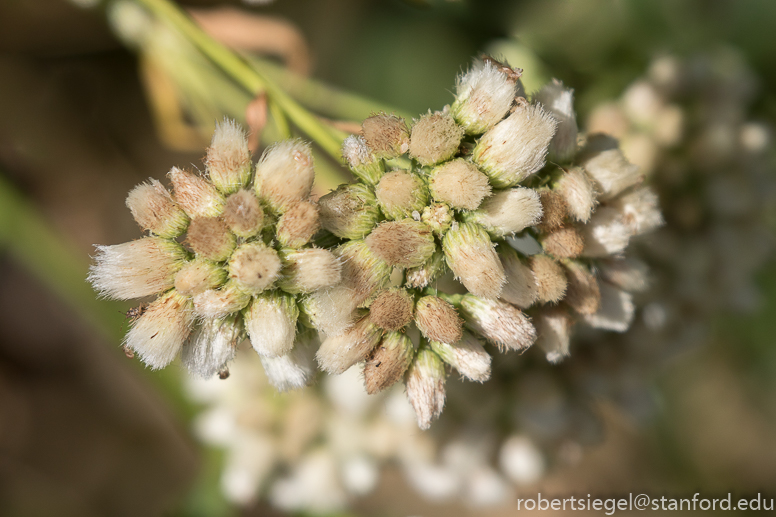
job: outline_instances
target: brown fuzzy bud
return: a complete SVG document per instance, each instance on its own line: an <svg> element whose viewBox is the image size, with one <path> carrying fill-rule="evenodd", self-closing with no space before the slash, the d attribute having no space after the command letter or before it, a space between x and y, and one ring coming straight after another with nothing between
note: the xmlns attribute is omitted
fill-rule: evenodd
<svg viewBox="0 0 776 517"><path fill-rule="evenodd" d="M523 264L516 251L507 245L499 246L499 253L506 276L506 283L501 293L501 299L506 301L523 309L529 308L538 298L538 290L533 273L529 267Z"/></svg>
<svg viewBox="0 0 776 517"><path fill-rule="evenodd" d="M478 208L484 199L490 195L491 189L487 176L480 172L475 165L462 159L457 159L444 164L434 169L430 174L429 189L435 200L446 203L453 208L471 210Z"/></svg>
<svg viewBox="0 0 776 517"><path fill-rule="evenodd" d="M202 258L198 258L194 260L186 263L177 274L175 278L175 289L181 294L187 296L192 296L210 289L215 289L221 285L226 281L227 275L226 271L218 265L208 260Z"/></svg>
<svg viewBox="0 0 776 517"><path fill-rule="evenodd" d="M397 331L403 328L412 321L414 301L412 295L404 289L390 289L380 293L370 306L370 318L373 323L384 330Z"/></svg>
<svg viewBox="0 0 776 517"><path fill-rule="evenodd" d="M224 198L211 183L199 176L182 170L174 166L168 174L173 185L175 200L190 217L214 217L220 215L224 208Z"/></svg>
<svg viewBox="0 0 776 517"><path fill-rule="evenodd" d="M487 233L480 226L470 223L463 223L449 230L443 240L443 249L449 267L461 281L468 290L476 295L488 298L497 298L500 294L505 278L504 270Z"/></svg>
<svg viewBox="0 0 776 517"><path fill-rule="evenodd" d="M446 263L444 254L441 250L437 250L430 259L420 266L415 268L406 269L406 286L414 288L423 288L427 286L442 275L446 270Z"/></svg>
<svg viewBox="0 0 776 517"><path fill-rule="evenodd" d="M427 345L422 345L418 351L408 370L406 380L406 389L408 400L415 410L418 426L424 430L430 427L432 420L438 418L443 409L445 401L445 380L446 374L443 362L435 352Z"/></svg>
<svg viewBox="0 0 776 517"><path fill-rule="evenodd" d="M159 181L150 178L149 183L143 183L135 187L127 196L126 203L138 225L142 228L164 238L174 238L184 232L190 220L185 213L175 202L170 194Z"/></svg>
<svg viewBox="0 0 776 517"><path fill-rule="evenodd" d="M281 261L276 251L260 242L242 244L234 253L229 262L229 275L243 291L252 294L257 294L271 287L280 274L281 266Z"/></svg>
<svg viewBox="0 0 776 517"><path fill-rule="evenodd" d="M456 154L464 134L464 129L456 123L451 115L441 112L425 115L415 122L412 128L409 146L410 156L423 165L433 165L448 160Z"/></svg>
<svg viewBox="0 0 776 517"><path fill-rule="evenodd" d="M187 233L186 242L197 255L218 262L224 261L229 257L235 246L235 237L229 230L220 218L212 217L194 217L191 222Z"/></svg>
<svg viewBox="0 0 776 517"><path fill-rule="evenodd" d="M554 260L550 257L545 255L534 255L529 258L529 266L534 275L537 289L537 302L542 303L556 303L562 299L566 293L568 282L563 268Z"/></svg>
<svg viewBox="0 0 776 517"><path fill-rule="evenodd" d="M322 370L332 374L341 374L353 365L366 359L378 344L382 333L380 329L370 321L369 317L364 316L353 326L340 335L327 337L322 344L316 355L317 360Z"/></svg>
<svg viewBox="0 0 776 517"><path fill-rule="evenodd" d="M275 213L282 213L300 201L305 200L309 197L314 179L314 170L310 144L297 139L278 142L265 151L257 165L255 182L254 187L256 192L269 206Z"/></svg>
<svg viewBox="0 0 776 517"><path fill-rule="evenodd" d="M396 170L384 175L375 189L375 196L380 207L387 218L396 220L411 217L413 213L422 210L428 201L428 191L422 179L415 174L402 170Z"/></svg>
<svg viewBox="0 0 776 517"><path fill-rule="evenodd" d="M282 246L292 248L299 248L305 245L320 228L318 209L316 205L308 201L302 201L288 209L279 219L277 225L277 236L278 240Z"/></svg>
<svg viewBox="0 0 776 517"><path fill-rule="evenodd" d="M290 293L306 293L337 284L341 279L342 264L338 258L329 250L317 248L309 248L300 250L289 250L282 252L284 265L283 273L278 283L281 288Z"/></svg>
<svg viewBox="0 0 776 517"><path fill-rule="evenodd" d="M419 330L431 341L438 341L444 343L456 343L461 339L462 333L462 320L453 306L449 303L436 296L424 296L417 301L415 308L415 322Z"/></svg>
<svg viewBox="0 0 776 517"><path fill-rule="evenodd" d="M564 221L568 214L568 207L563 197L558 193L549 189L543 189L539 191L543 214L542 218L538 226L541 231L546 233L550 233L564 226Z"/></svg>
<svg viewBox="0 0 776 517"><path fill-rule="evenodd" d="M540 241L545 252L557 258L575 258L581 255L585 247L585 243L579 231L572 227L568 227L559 229L545 236Z"/></svg>
<svg viewBox="0 0 776 517"><path fill-rule="evenodd" d="M430 228L423 223L409 219L382 223L369 234L365 241L372 252L390 266L396 266L404 268L421 266L432 255L436 248L433 234Z"/></svg>
<svg viewBox="0 0 776 517"><path fill-rule="evenodd" d="M382 113L365 119L362 125L362 133L367 145L371 151L376 157L386 159L396 157L406 153L409 148L409 132L403 119L393 115L389 115Z"/></svg>
<svg viewBox="0 0 776 517"><path fill-rule="evenodd" d="M257 197L253 192L246 190L239 190L227 198L223 214L223 219L226 224L232 231L236 235L243 238L249 238L257 234L261 228L264 220L264 214Z"/></svg>
<svg viewBox="0 0 776 517"><path fill-rule="evenodd" d="M450 227L453 221L453 214L449 207L443 203L438 203L424 207L421 216L421 221L428 225L437 236L441 238Z"/></svg>
<svg viewBox="0 0 776 517"><path fill-rule="evenodd" d="M461 312L469 327L475 332L494 344L498 345L501 350L521 350L530 347L536 339L536 331L529 318L518 309L504 302L484 299L468 294L462 297L460 304Z"/></svg>
<svg viewBox="0 0 776 517"><path fill-rule="evenodd" d="M388 332L383 338L364 367L364 384L368 394L375 394L391 386L401 379L413 359L414 348L409 337L398 332Z"/></svg>
<svg viewBox="0 0 776 517"><path fill-rule="evenodd" d="M595 277L585 265L571 261L564 262L568 283L568 288L564 301L579 314L587 315L596 313L600 307L601 297L600 289L597 281Z"/></svg>
<svg viewBox="0 0 776 517"><path fill-rule="evenodd" d="M320 198L319 203L320 221L324 229L343 239L360 239L369 233L380 218L380 212L374 195L368 186L358 183L350 185L341 185L335 190Z"/></svg>

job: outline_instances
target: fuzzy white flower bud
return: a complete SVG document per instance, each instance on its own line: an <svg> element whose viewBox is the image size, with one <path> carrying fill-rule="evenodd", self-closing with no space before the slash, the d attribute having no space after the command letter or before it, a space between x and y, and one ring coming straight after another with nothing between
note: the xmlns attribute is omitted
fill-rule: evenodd
<svg viewBox="0 0 776 517"><path fill-rule="evenodd" d="M310 382L315 372L313 361L313 350L308 344L300 342L286 355L275 357L270 357L259 355L265 373L270 384L277 390L282 392L302 388Z"/></svg>
<svg viewBox="0 0 776 517"><path fill-rule="evenodd" d="M639 168L627 160L620 149L606 149L596 153L584 160L582 164L585 170L592 179L601 200L605 201L611 199L621 192L639 182L643 179L639 172Z"/></svg>
<svg viewBox="0 0 776 517"><path fill-rule="evenodd" d="M367 358L380 341L382 331L365 316L360 319L354 326L338 336L328 337L323 342L316 355L318 363L322 370L334 374L341 374L353 365Z"/></svg>
<svg viewBox="0 0 776 517"><path fill-rule="evenodd" d="M407 152L409 148L409 133L405 121L401 118L393 115L381 114L371 116L363 121L362 126L362 135L369 149L375 157L386 159L397 157Z"/></svg>
<svg viewBox="0 0 776 517"><path fill-rule="evenodd" d="M505 272L506 282L501 293L500 298L522 309L527 309L537 301L539 295L534 274L528 266L523 264L517 253L509 246L500 246L499 255Z"/></svg>
<svg viewBox="0 0 776 517"><path fill-rule="evenodd" d="M209 378L222 371L234 357L237 345L245 338L242 322L235 314L223 319L205 319L193 333L190 339L183 348L181 352L181 362L192 374L205 378Z"/></svg>
<svg viewBox="0 0 776 517"><path fill-rule="evenodd" d="M523 103L514 112L482 136L473 152L473 160L485 174L489 176L492 185L498 188L513 187L543 167L550 143L555 133L557 123L554 118L539 106Z"/></svg>
<svg viewBox="0 0 776 517"><path fill-rule="evenodd" d="M309 293L325 287L329 287L338 283L341 278L342 265L339 259L329 250L317 248L301 249L281 253L284 266L281 277L278 283L281 288L290 293Z"/></svg>
<svg viewBox="0 0 776 517"><path fill-rule="evenodd" d="M570 215L579 222L588 222L596 204L595 190L591 181L582 169L578 167L572 167L566 171L556 183L553 189L557 192L564 198Z"/></svg>
<svg viewBox="0 0 776 517"><path fill-rule="evenodd" d="M566 309L562 307L546 307L536 313L534 320L538 336L537 343L545 353L547 360L551 363L558 363L569 355L570 337L571 328L573 324L573 320Z"/></svg>
<svg viewBox="0 0 776 517"><path fill-rule="evenodd" d="M635 306L633 300L632 295L613 286L605 282L599 283L600 297L600 305L597 311L591 314L582 314L583 319L590 327L619 332L624 332L628 330L632 322L635 311Z"/></svg>
<svg viewBox="0 0 776 517"><path fill-rule="evenodd" d="M424 223L410 219L405 220L384 222L379 225L366 237L365 241L371 252L390 266L395 266L403 268L418 267L431 257L436 249L433 233L429 227Z"/></svg>
<svg viewBox="0 0 776 517"><path fill-rule="evenodd" d="M272 291L255 297L244 314L245 326L253 348L259 355L267 357L276 357L287 355L293 347L296 334L296 324L299 314L294 297L281 291Z"/></svg>
<svg viewBox="0 0 776 517"><path fill-rule="evenodd" d="M320 198L319 203L320 220L322 227L338 237L345 239L359 239L368 234L380 218L380 213L375 196L368 186L357 183L349 185L341 185L335 190Z"/></svg>
<svg viewBox="0 0 776 517"><path fill-rule="evenodd" d="M254 187L258 196L265 201L274 212L281 214L295 204L308 198L311 191L314 179L314 170L310 144L298 139L281 141L266 149L257 165Z"/></svg>
<svg viewBox="0 0 776 517"><path fill-rule="evenodd" d="M632 233L622 214L615 208L605 206L597 209L588 223L580 227L585 246L582 255L588 257L604 257L621 253L628 245Z"/></svg>
<svg viewBox="0 0 776 517"><path fill-rule="evenodd" d="M185 296L192 296L207 290L216 288L223 284L227 279L227 272L217 264L202 258L198 258L185 264L176 275L174 285L176 290L181 294Z"/></svg>
<svg viewBox="0 0 776 517"><path fill-rule="evenodd" d="M486 176L472 163L462 159L458 159L446 163L434 169L429 175L429 189L434 199L447 204L453 208L471 210L478 208L484 199L490 195L491 187Z"/></svg>
<svg viewBox="0 0 776 517"><path fill-rule="evenodd" d="M415 410L417 421L419 428L425 430L430 427L432 420L438 418L443 409L445 401L445 369L442 361L436 353L427 346L421 346L408 370L406 381L406 390L408 399Z"/></svg>
<svg viewBox="0 0 776 517"><path fill-rule="evenodd" d="M536 331L528 317L518 309L504 302L484 299L473 295L464 295L460 303L461 312L469 327L476 333L482 336L487 340L499 346L500 349L515 350L522 350L531 346L536 339Z"/></svg>
<svg viewBox="0 0 776 517"><path fill-rule="evenodd" d="M164 238L173 238L183 233L188 225L189 220L186 214L177 204L164 186L158 180L150 179L148 183L142 183L129 192L126 203L138 225L142 228Z"/></svg>
<svg viewBox="0 0 776 517"><path fill-rule="evenodd" d="M216 217L223 212L225 200L215 187L205 179L192 173L173 167L168 174L173 185L175 200L190 217Z"/></svg>
<svg viewBox="0 0 776 517"><path fill-rule="evenodd" d="M517 81L510 77L498 68L494 63L477 60L469 71L458 77L456 88L456 99L452 106L451 111L457 122L465 128L467 134L478 135L487 131L503 118L511 106L517 92Z"/></svg>
<svg viewBox="0 0 776 517"><path fill-rule="evenodd" d="M456 228L451 228L444 237L442 246L449 267L461 281L468 290L476 295L488 298L498 298L505 280L504 270L487 233L480 226L470 223L462 223Z"/></svg>
<svg viewBox="0 0 776 517"><path fill-rule="evenodd" d="M491 356L486 352L481 343L475 336L468 332L463 332L461 339L454 343L447 343L435 341L430 342L431 347L443 361L456 369L460 374L473 381L482 383L490 378L491 368Z"/></svg>
<svg viewBox="0 0 776 517"><path fill-rule="evenodd" d="M383 161L373 156L363 136L350 135L344 140L342 148L342 155L349 166L354 175L369 185L374 185L379 182L384 173L384 166Z"/></svg>
<svg viewBox="0 0 776 517"><path fill-rule="evenodd" d="M464 134L463 128L457 125L452 116L443 112L425 114L413 124L410 138L409 151L410 156L425 166L437 164L452 158L457 152Z"/></svg>
<svg viewBox="0 0 776 517"><path fill-rule="evenodd" d="M280 275L282 263L276 251L260 242L242 244L232 255L228 265L229 275L240 289L250 294L256 294L270 288Z"/></svg>
<svg viewBox="0 0 776 517"><path fill-rule="evenodd" d="M543 209L538 192L529 188L518 187L496 192L482 203L479 209L466 215L467 220L481 224L495 237L503 237L521 231L530 226L536 225L542 219Z"/></svg>
<svg viewBox="0 0 776 517"><path fill-rule="evenodd" d="M414 354L414 349L411 339L407 336L399 332L388 332L384 336L364 367L364 385L368 394L374 394L391 386L401 379L409 366Z"/></svg>
<svg viewBox="0 0 776 517"><path fill-rule="evenodd" d="M221 123L217 123L213 137L205 159L206 166L212 182L223 194L230 194L245 186L250 182L252 173L251 153L248 146L247 138L243 129L233 120L226 119Z"/></svg>
<svg viewBox="0 0 776 517"><path fill-rule="evenodd" d="M428 190L422 179L415 174L402 170L397 170L385 174L379 182L375 190L376 199L380 207L387 218L395 220L411 217L414 212L422 210L428 202Z"/></svg>
<svg viewBox="0 0 776 517"><path fill-rule="evenodd" d="M250 301L250 295L241 290L233 280L229 280L225 285L218 289L212 289L196 294L193 298L195 314L203 318L223 318L230 314L238 311L245 307Z"/></svg>
<svg viewBox="0 0 776 517"><path fill-rule="evenodd" d="M550 144L549 151L549 156L551 160L563 163L570 161L576 153L577 128L576 115L574 108L574 93L573 89L564 88L563 83L553 78L553 81L544 86L536 95L534 99L553 115L558 122L557 130Z"/></svg>
<svg viewBox="0 0 776 517"><path fill-rule="evenodd" d="M649 268L647 264L640 260L630 257L622 259L612 259L600 261L598 265L599 272L602 278L608 282L621 289L630 292L641 292L646 290L649 286Z"/></svg>
<svg viewBox="0 0 776 517"><path fill-rule="evenodd" d="M257 197L252 191L242 189L231 195L227 198L223 214L223 220L235 235L246 239L252 237L258 233L262 226L264 219L264 214Z"/></svg>
<svg viewBox="0 0 776 517"><path fill-rule="evenodd" d="M147 237L135 241L111 246L96 246L95 264L90 268L88 279L101 296L117 299L125 300L152 295L173 287L176 273L181 269L187 256L186 251L175 242L155 237Z"/></svg>
<svg viewBox="0 0 776 517"><path fill-rule="evenodd" d="M618 210L622 215L623 221L630 230L632 235L640 235L651 231L663 225L664 221L659 208L659 201L655 192L649 187L639 187L623 194L614 199L609 205Z"/></svg>
<svg viewBox="0 0 776 517"><path fill-rule="evenodd" d="M418 300L415 306L415 323L423 335L431 341L438 341L444 343L457 343L461 338L463 329L462 326L462 321L455 308L449 303L436 296L429 295L423 297Z"/></svg>
<svg viewBox="0 0 776 517"><path fill-rule="evenodd" d="M173 290L160 297L149 305L145 312L135 321L125 337L125 346L136 353L145 364L153 369L160 369L166 367L175 359L189 335L193 321L190 301Z"/></svg>

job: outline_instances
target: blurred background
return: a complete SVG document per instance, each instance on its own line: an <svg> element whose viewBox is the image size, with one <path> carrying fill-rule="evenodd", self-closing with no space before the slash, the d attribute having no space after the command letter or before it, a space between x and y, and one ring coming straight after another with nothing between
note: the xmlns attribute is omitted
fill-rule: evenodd
<svg viewBox="0 0 776 517"><path fill-rule="evenodd" d="M228 501L219 490L223 451L200 445L192 432L199 407L184 391L183 374L175 367L156 373L125 357L120 345L129 305L98 300L85 280L94 243L117 244L140 236L123 200L129 189L149 177L161 179L172 165L200 164L215 120L227 115L244 120L251 98L180 42L149 36L141 22L88 0L1 0L0 5L0 514L9 516L186 515L283 515L260 497L241 507ZM737 115L755 123L768 143L776 120L776 40L773 36L776 3L771 0L490 1L352 0L250 2L205 0L181 2L215 37L320 81L306 93L297 79L282 83L313 105L332 90L356 94L317 108L326 116L355 122L377 109L395 109L413 116L450 103L456 75L479 53L488 52L524 69L529 92L554 77L575 88L579 126L630 134L601 110L624 101L627 120L630 85L647 76L660 86L660 57L673 56L684 66L707 66L709 87L725 84L703 109L723 108L735 100ZM699 316L702 336L656 363L650 373L650 416L637 419L604 400L595 402L604 433L575 459L550 469L542 478L519 488L517 494L678 494L776 494L776 266L768 259L776 212L769 197L752 216L757 230L746 245L723 241L724 250L747 263L753 241L758 255L746 269L744 302L717 305ZM515 515L512 503L493 508L478 508L455 501L433 503L410 489L398 469L387 466L373 491L353 500L343 515ZM681 141L646 149L631 140L632 160L655 170L686 152ZM682 224L690 200L666 186L663 202L668 224ZM771 185L775 178L771 143L763 144L756 185ZM336 184L336 164L330 161L320 192ZM676 96L691 120L698 108L686 94ZM687 271L699 269L707 257L703 253L685 258ZM733 298L733 288L722 282L718 296ZM707 65L696 56L724 56Z"/></svg>

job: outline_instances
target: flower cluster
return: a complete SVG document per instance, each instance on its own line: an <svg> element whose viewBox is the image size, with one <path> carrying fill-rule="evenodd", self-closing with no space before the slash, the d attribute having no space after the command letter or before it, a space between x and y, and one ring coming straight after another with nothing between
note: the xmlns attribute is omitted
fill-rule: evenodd
<svg viewBox="0 0 776 517"><path fill-rule="evenodd" d="M310 245L320 226L318 206L309 199L315 174L309 145L297 140L281 142L267 149L254 168L244 131L231 120L218 125L206 157L206 176L174 167L168 174L173 187L172 195L157 179L138 185L129 193L126 203L140 227L151 235L125 244L99 247L88 279L103 296L123 300L158 295L133 322L125 340L125 348L154 369L165 367L179 355L190 372L204 377L228 375L227 364L233 359L237 345L247 336L260 357L268 378L280 389L305 386L313 370L308 343L316 337L301 324L297 297L340 282L340 260L327 250Z"/></svg>

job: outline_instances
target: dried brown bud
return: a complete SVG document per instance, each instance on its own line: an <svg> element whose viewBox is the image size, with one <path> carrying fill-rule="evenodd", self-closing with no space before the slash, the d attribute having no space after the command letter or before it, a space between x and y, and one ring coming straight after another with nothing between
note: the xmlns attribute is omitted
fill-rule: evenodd
<svg viewBox="0 0 776 517"><path fill-rule="evenodd" d="M564 262L564 265L568 280L568 288L566 296L564 300L570 307L580 314L587 315L596 313L600 307L601 295L598 283L595 277L585 265L571 261Z"/></svg>
<svg viewBox="0 0 776 517"><path fill-rule="evenodd" d="M393 115L389 115L382 113L365 119L362 125L362 135L366 141L367 145L374 155L380 158L391 158L396 157L407 152L409 148L409 132L403 119Z"/></svg>
<svg viewBox="0 0 776 517"><path fill-rule="evenodd" d="M389 332L383 338L365 365L363 374L366 391L370 394L374 394L391 386L400 380L409 366L413 356L414 349L410 338L398 332Z"/></svg>
<svg viewBox="0 0 776 517"><path fill-rule="evenodd" d="M277 225L277 234L278 240L282 246L292 248L299 248L306 244L320 228L318 209L316 205L308 201L302 201L288 209L279 219Z"/></svg>
<svg viewBox="0 0 776 517"><path fill-rule="evenodd" d="M556 303L564 297L567 289L567 280L563 268L554 260L550 257L545 255L534 255L529 258L529 266L533 272L537 288L537 301L540 303Z"/></svg>
<svg viewBox="0 0 776 517"><path fill-rule="evenodd" d="M424 296L418 300L415 309L415 322L419 330L430 340L449 344L458 342L461 338L462 334L462 321L455 308L447 302L436 296Z"/></svg>
<svg viewBox="0 0 776 517"><path fill-rule="evenodd" d="M433 234L430 228L423 223L409 219L398 221L382 223L370 233L365 240L371 251L388 265L406 268L420 266L432 255L436 248Z"/></svg>
<svg viewBox="0 0 776 517"><path fill-rule="evenodd" d="M446 113L436 112L436 113L424 115L413 124L409 147L410 156L423 165L431 165L442 162L451 158L456 154L464 134L464 129L457 125L453 117Z"/></svg>
<svg viewBox="0 0 776 517"><path fill-rule="evenodd" d="M557 258L575 258L581 255L585 247L585 243L579 231L572 227L561 228L545 236L540 241L545 252Z"/></svg>
<svg viewBox="0 0 776 517"><path fill-rule="evenodd" d="M399 330L403 328L412 321L414 301L412 295L403 289L390 289L380 293L370 306L370 318L373 323L384 330L395 331Z"/></svg>
<svg viewBox="0 0 776 517"><path fill-rule="evenodd" d="M239 190L227 198L223 214L223 219L226 224L232 231L236 235L243 238L249 238L257 234L261 228L264 218L264 214L260 206L258 198L253 192L246 190Z"/></svg>
<svg viewBox="0 0 776 517"><path fill-rule="evenodd" d="M230 255L235 245L235 238L220 218L212 217L195 217L191 222L187 233L186 242L192 249L198 255L213 261L220 262L226 260Z"/></svg>

